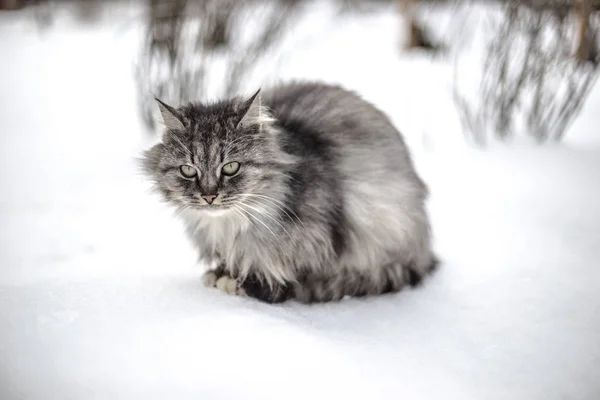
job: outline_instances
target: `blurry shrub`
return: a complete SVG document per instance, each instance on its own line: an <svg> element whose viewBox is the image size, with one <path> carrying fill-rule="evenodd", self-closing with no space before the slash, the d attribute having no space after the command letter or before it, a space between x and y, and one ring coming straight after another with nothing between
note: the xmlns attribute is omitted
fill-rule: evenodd
<svg viewBox="0 0 600 400"><path fill-rule="evenodd" d="M470 101L460 94L455 82L454 97L466 131L476 143L483 144L489 136L505 140L520 132L524 132L539 142L560 140L579 112L598 75L598 64L600 60L596 39L600 23L600 17L589 1L584 8L572 2L530 1L509 1L493 30L496 34L488 41L483 63L483 73L480 83L479 95L476 100Z"/></svg>
<svg viewBox="0 0 600 400"><path fill-rule="evenodd" d="M259 64L270 56L272 52L303 14L305 6L313 2L298 0L272 0L268 1L252 0L152 0L148 3L145 40L141 50L137 72L141 111L145 121L150 127L154 127L155 96L174 104L202 99L209 93L215 81L223 83L218 95L229 96L237 94L245 83L259 68ZM392 4L393 0L335 0L330 3L338 6L340 12L353 11L367 11L379 6ZM272 59L267 64L274 64Z"/></svg>

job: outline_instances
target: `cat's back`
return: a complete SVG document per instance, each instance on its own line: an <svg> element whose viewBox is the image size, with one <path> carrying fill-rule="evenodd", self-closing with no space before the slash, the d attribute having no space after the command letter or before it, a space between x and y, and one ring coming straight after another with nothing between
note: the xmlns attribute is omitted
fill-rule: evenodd
<svg viewBox="0 0 600 400"><path fill-rule="evenodd" d="M276 119L285 127L303 127L287 134L292 135L302 135L308 132L321 138L336 147L336 152L340 157L340 167L349 175L357 177L362 176L364 180L373 179L386 179L390 166L394 166L396 174L405 176L418 186L423 186L415 173L410 155L399 132L385 114L373 105L355 93L336 85L299 82L279 85L266 90L263 96L264 105L270 109Z"/></svg>
<svg viewBox="0 0 600 400"><path fill-rule="evenodd" d="M324 135L333 136L337 133L344 133L345 137L363 137L371 132L378 131L375 136L400 138L385 114L353 92L336 85L311 82L298 82L279 85L266 90L263 95L263 102L280 122L296 122L320 132Z"/></svg>

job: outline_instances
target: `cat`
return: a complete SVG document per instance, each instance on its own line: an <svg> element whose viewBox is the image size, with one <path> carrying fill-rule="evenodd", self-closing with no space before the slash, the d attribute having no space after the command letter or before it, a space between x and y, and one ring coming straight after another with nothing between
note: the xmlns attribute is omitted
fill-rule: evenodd
<svg viewBox="0 0 600 400"><path fill-rule="evenodd" d="M244 295L269 303L279 303L292 298L304 303L336 301L348 296L376 295L398 291L406 285L415 286L436 267L438 261L432 250L430 222L425 207L428 189L415 170L410 154L399 132L385 114L356 94L339 86L314 82L291 82L260 90L250 97L237 97L208 104L192 103L175 108L156 98L165 127L161 141L142 154L142 168L164 200L176 207L185 224L187 233L199 252L200 260L212 266L203 277L204 283L232 294Z"/></svg>

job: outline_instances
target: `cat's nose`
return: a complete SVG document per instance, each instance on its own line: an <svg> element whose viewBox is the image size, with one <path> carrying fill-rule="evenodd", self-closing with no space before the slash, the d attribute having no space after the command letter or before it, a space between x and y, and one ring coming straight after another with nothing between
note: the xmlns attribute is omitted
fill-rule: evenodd
<svg viewBox="0 0 600 400"><path fill-rule="evenodd" d="M202 198L208 202L208 204L212 204L212 203L214 200L218 195L201 195Z"/></svg>

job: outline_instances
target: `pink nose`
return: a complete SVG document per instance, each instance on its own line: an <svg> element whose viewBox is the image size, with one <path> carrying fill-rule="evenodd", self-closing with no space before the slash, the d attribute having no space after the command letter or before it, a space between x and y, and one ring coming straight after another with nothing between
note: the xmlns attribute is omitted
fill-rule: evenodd
<svg viewBox="0 0 600 400"><path fill-rule="evenodd" d="M210 204L212 204L212 203L217 196L218 195L202 195L201 197L205 200Z"/></svg>

